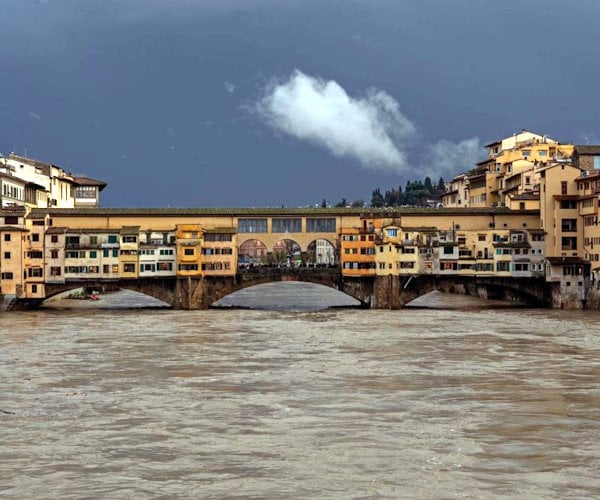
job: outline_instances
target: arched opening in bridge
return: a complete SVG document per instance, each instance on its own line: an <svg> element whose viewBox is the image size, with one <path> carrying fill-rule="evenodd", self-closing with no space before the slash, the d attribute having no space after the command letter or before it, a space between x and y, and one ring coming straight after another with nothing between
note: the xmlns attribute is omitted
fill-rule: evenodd
<svg viewBox="0 0 600 500"><path fill-rule="evenodd" d="M307 248L307 261L308 265L329 266L335 265L337 261L335 248L332 243L325 239L317 239L310 243Z"/></svg>
<svg viewBox="0 0 600 500"><path fill-rule="evenodd" d="M278 265L296 266L302 264L302 254L300 245L292 239L282 239L275 243L274 247L268 263L272 263Z"/></svg>
<svg viewBox="0 0 600 500"><path fill-rule="evenodd" d="M57 294L44 300L39 307L50 309L134 309L157 308L168 308L172 306L158 299L146 294L132 290L124 289L104 291L81 288L75 288L70 290Z"/></svg>
<svg viewBox="0 0 600 500"><path fill-rule="evenodd" d="M355 308L362 307L360 301L344 293L327 286L312 283L295 281L286 281L282 282L275 282L256 285L237 291L215 302L211 307L228 308L241 308L286 311L316 311L331 308Z"/></svg>
<svg viewBox="0 0 600 500"><path fill-rule="evenodd" d="M255 239L245 240L240 246L238 254L238 262L240 266L248 266L257 265L265 263L268 253L267 247L262 241Z"/></svg>

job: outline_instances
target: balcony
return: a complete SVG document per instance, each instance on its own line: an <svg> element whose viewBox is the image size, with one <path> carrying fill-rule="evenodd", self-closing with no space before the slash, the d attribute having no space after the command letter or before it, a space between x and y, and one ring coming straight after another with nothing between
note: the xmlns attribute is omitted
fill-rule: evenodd
<svg viewBox="0 0 600 500"><path fill-rule="evenodd" d="M182 246L196 246L200 244L200 240L196 239L177 239L177 244L181 245Z"/></svg>

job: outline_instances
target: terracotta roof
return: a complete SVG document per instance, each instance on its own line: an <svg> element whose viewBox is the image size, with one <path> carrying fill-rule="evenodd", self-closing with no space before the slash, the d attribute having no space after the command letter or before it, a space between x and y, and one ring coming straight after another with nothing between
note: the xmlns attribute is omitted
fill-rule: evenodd
<svg viewBox="0 0 600 500"><path fill-rule="evenodd" d="M24 228L19 226L6 225L4 226L0 226L0 231L19 231L23 232L28 231Z"/></svg>
<svg viewBox="0 0 600 500"><path fill-rule="evenodd" d="M162 217L166 216L173 217L215 216L230 217L296 215L308 217L363 216L382 218L400 217L404 215L456 215L471 214L486 215L509 214L538 214L540 210L533 210L517 211L502 207L485 207L413 208L394 207L365 209L361 208L106 208L96 207L62 208L50 207L52 208L33 208L28 218L40 218L47 214L58 219L62 216L96 217L119 216Z"/></svg>
<svg viewBox="0 0 600 500"><path fill-rule="evenodd" d="M87 177L83 176L73 176L73 183L77 185L84 186L97 186L101 192L107 185L107 183Z"/></svg>

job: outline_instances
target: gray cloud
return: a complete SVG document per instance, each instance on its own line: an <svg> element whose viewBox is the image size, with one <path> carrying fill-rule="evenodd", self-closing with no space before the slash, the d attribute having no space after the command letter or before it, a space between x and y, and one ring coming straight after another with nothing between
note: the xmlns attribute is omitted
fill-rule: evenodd
<svg viewBox="0 0 600 500"><path fill-rule="evenodd" d="M441 140L428 146L424 160L424 164L422 170L430 176L442 176L447 180L458 173L466 171L474 167L476 163L485 157L485 152L482 144L479 138L475 137L455 143L447 140Z"/></svg>
<svg viewBox="0 0 600 500"><path fill-rule="evenodd" d="M364 97L351 97L335 80L326 81L316 77L309 76L296 70L287 81L271 84L256 107L261 117L275 129L297 138L327 148L334 156L354 158L367 168L399 173L407 169L408 165L404 145L416 132L414 125L401 113L398 102L385 92L372 89Z"/></svg>

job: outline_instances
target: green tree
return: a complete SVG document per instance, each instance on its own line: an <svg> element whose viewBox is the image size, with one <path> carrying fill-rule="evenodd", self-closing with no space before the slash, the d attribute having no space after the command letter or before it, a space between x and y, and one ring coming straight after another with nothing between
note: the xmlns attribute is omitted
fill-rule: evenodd
<svg viewBox="0 0 600 500"><path fill-rule="evenodd" d="M376 188L372 193L371 206L374 207L383 207L384 205L384 199L382 195L381 196L380 188Z"/></svg>

